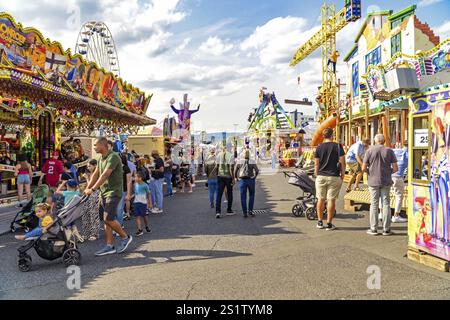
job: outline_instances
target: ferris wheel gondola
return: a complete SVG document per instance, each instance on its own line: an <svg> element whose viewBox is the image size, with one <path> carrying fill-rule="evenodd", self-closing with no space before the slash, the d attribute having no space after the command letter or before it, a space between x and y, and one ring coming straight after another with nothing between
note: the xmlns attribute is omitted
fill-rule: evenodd
<svg viewBox="0 0 450 320"><path fill-rule="evenodd" d="M91 21L84 24L80 30L75 48L75 52L83 56L88 61L96 62L98 66L103 68L107 71L115 74L120 77L120 68L119 59L113 37L108 27L102 22Z"/></svg>

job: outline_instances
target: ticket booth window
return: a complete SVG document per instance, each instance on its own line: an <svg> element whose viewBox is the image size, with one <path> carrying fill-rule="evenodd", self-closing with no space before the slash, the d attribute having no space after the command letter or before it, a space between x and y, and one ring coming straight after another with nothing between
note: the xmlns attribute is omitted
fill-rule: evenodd
<svg viewBox="0 0 450 320"><path fill-rule="evenodd" d="M413 128L412 132L413 136L412 143L413 146L412 150L413 167L413 179L417 182L421 182L428 183L430 179L430 166L431 156L430 158L431 151L430 140L429 136L430 130L430 114L425 114L423 115L418 115L413 117Z"/></svg>

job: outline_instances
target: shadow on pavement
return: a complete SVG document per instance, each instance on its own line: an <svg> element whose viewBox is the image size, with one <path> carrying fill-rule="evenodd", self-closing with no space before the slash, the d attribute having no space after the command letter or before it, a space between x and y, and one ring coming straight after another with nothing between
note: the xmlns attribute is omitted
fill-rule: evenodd
<svg viewBox="0 0 450 320"><path fill-rule="evenodd" d="M233 208L237 214L233 216L215 219L215 210L210 208L207 191L203 185L199 185L193 194L177 194L172 199L165 198L165 213L161 215L153 215L149 217L153 233L135 239L125 254L97 258L93 254L105 244L103 238L98 241L81 244L82 262L81 269L83 281L83 288L86 288L99 277L120 268L137 267L167 262L176 263L180 262L250 256L250 253L221 250L215 250L215 245L208 250L183 249L184 244L187 248L192 248L199 241L202 248L207 247L219 237L242 236L256 236L282 234L301 234L296 231L290 231L278 226L277 215L271 213L276 205L266 201L269 189L258 183L256 195L255 209L267 211L252 218L244 219L242 215L238 186L234 187L234 201ZM17 248L22 244L14 240L12 233L0 237L0 298L18 298L57 299L73 297L78 293L67 289L66 284L68 276L61 259L51 262L43 260L32 250L33 267L30 273L20 273L17 267ZM126 229L129 234L134 234L136 230L134 222L125 222ZM152 245L153 241L158 241L158 251L152 251ZM52 290L41 290L47 285L51 285ZM184 241L195 237L194 243ZM165 246L169 249L166 251L160 249ZM180 242L166 241L164 240L175 240Z"/></svg>

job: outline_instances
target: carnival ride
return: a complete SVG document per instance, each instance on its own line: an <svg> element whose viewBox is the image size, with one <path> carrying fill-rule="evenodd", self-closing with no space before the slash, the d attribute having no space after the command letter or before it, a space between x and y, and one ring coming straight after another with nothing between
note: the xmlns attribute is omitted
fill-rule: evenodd
<svg viewBox="0 0 450 320"><path fill-rule="evenodd" d="M266 88L262 88L259 95L260 106L256 110L254 114L251 114L249 120L250 120L249 131L254 131L258 132L262 131L281 130L288 130L290 129L294 130L295 126L289 117L286 112L278 101L274 93L269 93Z"/></svg>
<svg viewBox="0 0 450 320"><path fill-rule="evenodd" d="M106 71L111 72L120 77L120 67L119 60L114 39L107 25L102 22L91 21L83 24L78 35L74 52L81 55L88 61L96 62L98 66L105 69Z"/></svg>
<svg viewBox="0 0 450 320"><path fill-rule="evenodd" d="M332 113L338 113L338 84L335 71L332 64L330 64L331 57L336 56L337 51L336 44L336 34L351 22L356 21L361 18L361 0L346 0L344 8L337 13L335 4L324 3L321 10L321 29L315 34L304 44L298 49L289 65L294 67L320 47L322 48L322 85L319 91L317 101L320 106L321 112L320 123L334 114Z"/></svg>

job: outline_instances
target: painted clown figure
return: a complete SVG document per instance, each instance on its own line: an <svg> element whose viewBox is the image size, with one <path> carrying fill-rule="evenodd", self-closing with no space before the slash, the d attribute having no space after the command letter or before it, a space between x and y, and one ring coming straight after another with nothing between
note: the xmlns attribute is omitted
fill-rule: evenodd
<svg viewBox="0 0 450 320"><path fill-rule="evenodd" d="M178 129L189 131L190 131L191 119L192 114L197 113L200 109L200 104L197 109L198 110L190 110L190 102L188 102L188 94L184 94L184 102L180 104L180 110L179 110L174 107L175 102L175 98L170 101L172 110L178 115L178 120L179 122Z"/></svg>

